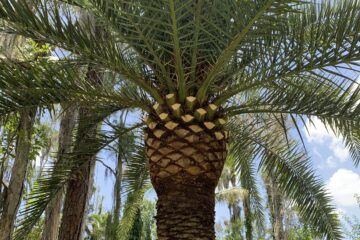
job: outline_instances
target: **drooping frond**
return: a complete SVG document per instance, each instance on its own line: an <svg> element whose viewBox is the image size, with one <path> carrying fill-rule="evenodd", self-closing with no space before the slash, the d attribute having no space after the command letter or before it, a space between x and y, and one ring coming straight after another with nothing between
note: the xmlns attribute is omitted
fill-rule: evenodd
<svg viewBox="0 0 360 240"><path fill-rule="evenodd" d="M127 200L125 204L122 219L118 227L117 232L120 240L125 240L129 239L129 235L135 220L137 214L140 207L143 202L144 195L146 191L150 189L150 185L148 169L145 160L145 155L144 153L145 149L143 145L138 145L134 153L128 159L124 176L123 193L126 194Z"/></svg>
<svg viewBox="0 0 360 240"><path fill-rule="evenodd" d="M146 77L148 75L146 69L143 69L136 58L136 54L125 46L127 45L118 44L111 32L107 31L106 25L100 26L96 24L88 18L80 18L79 14L69 8L64 8L60 3L48 1L44 2L35 0L31 3L39 7L32 9L28 1L22 0L17 2L7 1L1 1L0 17L5 20L7 24L5 31L14 33L56 46L71 52L80 56L82 61L88 63L93 63L120 73L126 78L142 88L156 99L160 99L158 94Z"/></svg>
<svg viewBox="0 0 360 240"><path fill-rule="evenodd" d="M334 119L320 118L320 119L325 126L328 126L330 130L334 132L336 136L343 140L345 147L349 150L351 157L354 162L355 166L358 166L360 162L360 131L359 124L356 122L350 122L352 121L345 122Z"/></svg>
<svg viewBox="0 0 360 240"><path fill-rule="evenodd" d="M264 156L260 165L263 167L266 172L273 172L275 176L280 190L285 193L287 197L293 200L299 210L300 216L313 226L321 235L330 239L341 239L342 237L341 230L337 216L335 207L330 204L331 198L328 194L321 180L316 175L310 164L310 161L306 158L302 152L298 150L296 146L292 146L289 150L278 149L277 151L271 150L264 150L270 154L268 156ZM274 154L273 152L279 152Z"/></svg>
<svg viewBox="0 0 360 240"><path fill-rule="evenodd" d="M253 154L260 160L259 164L259 168L269 174L271 173L275 176L280 189L289 199L293 201L299 209L302 219L313 226L321 236L331 239L341 239L341 233L335 209L330 203L331 199L325 190L323 184L315 174L306 155L297 145L294 141L286 142L279 139L285 139L283 130L277 126L278 122L268 117L264 125L264 119L259 118L257 122L241 121L234 122L238 128L234 137L240 146L253 146Z"/></svg>
<svg viewBox="0 0 360 240"><path fill-rule="evenodd" d="M273 115L290 116L297 129L301 128L297 125L302 123L304 117L317 117L332 128L336 134L343 136L346 144L351 151L355 164L358 164L360 156L359 148L360 148L359 142L360 102L359 87L358 83L347 84L347 82L340 82L339 86L334 82L325 81L318 75L309 74L296 79L288 79L271 83L268 87L258 91L250 97L247 97L245 101L239 103L238 106L233 106L228 109L230 114L268 113Z"/></svg>
<svg viewBox="0 0 360 240"><path fill-rule="evenodd" d="M124 84L120 82L118 90L113 88L113 86L95 86L85 78L83 71L81 70L82 66L68 61L58 61L54 62L47 59L39 60L32 62L16 62L4 59L0 63L0 112L4 114L15 111L25 107L40 106L48 106L52 104L66 102L83 102L90 105L119 107L138 108L146 110L151 104L135 86L130 83Z"/></svg>
<svg viewBox="0 0 360 240"><path fill-rule="evenodd" d="M71 173L80 168L90 160L86 156L95 156L97 152L106 147L122 135L134 129L132 127L113 132L113 136L105 135L101 134L97 134L95 138L91 138L85 137L87 130L92 128L102 121L113 112L106 109L102 111L97 107L97 112L88 117L83 119L83 124L78 124L83 127L77 129L77 134L73 152L68 154L64 155L62 161L51 165L44 169L44 174L35 183L31 192L26 196L27 204L20 212L19 217L20 220L15 235L14 239L24 239L38 221L53 197L59 191L61 191L65 185L72 177Z"/></svg>
<svg viewBox="0 0 360 240"><path fill-rule="evenodd" d="M247 196L247 190L240 187L230 187L232 188L225 189L216 193L216 200L220 202L226 202L233 203L240 199L243 199L246 194Z"/></svg>
<svg viewBox="0 0 360 240"><path fill-rule="evenodd" d="M239 177L241 183L241 187L246 190L249 198L250 204L252 211L252 218L256 220L256 223L259 229L265 229L265 217L263 211L264 207L262 203L262 199L258 184L257 175L256 165L254 151L255 146L250 144L244 146L242 141L238 141L237 136L235 131L231 131L233 135L231 141L230 156L233 160L233 166L235 170ZM237 128L240 126L230 124L229 127L231 130L235 127Z"/></svg>

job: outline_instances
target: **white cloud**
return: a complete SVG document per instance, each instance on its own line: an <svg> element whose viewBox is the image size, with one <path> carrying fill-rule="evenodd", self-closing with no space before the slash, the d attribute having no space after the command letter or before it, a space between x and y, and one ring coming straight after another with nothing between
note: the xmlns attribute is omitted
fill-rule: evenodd
<svg viewBox="0 0 360 240"><path fill-rule="evenodd" d="M327 146L332 153L334 159L330 159L334 162L336 158L339 162L345 162L349 157L349 151L345 146L343 142L343 138L340 136L336 136L334 132L328 127L328 129L317 117L311 120L313 124L308 120L306 124L308 132L306 130L306 138L309 143L313 143Z"/></svg>
<svg viewBox="0 0 360 240"><path fill-rule="evenodd" d="M326 166L329 168L335 168L337 165L336 159L332 156L331 156L327 158L326 161Z"/></svg>
<svg viewBox="0 0 360 240"><path fill-rule="evenodd" d="M359 185L360 187L360 175L350 170L345 169L341 168L334 173L329 180L327 184L327 188L330 193L333 197L337 205L341 207L352 207L357 205L356 201L354 197L355 194L359 194L360 192Z"/></svg>
<svg viewBox="0 0 360 240"><path fill-rule="evenodd" d="M306 133L306 137L309 142L312 142L320 144L324 143L326 139L333 138L333 135L335 134L328 132L328 131L326 127L318 118L314 118L311 123L308 119L306 125L308 131Z"/></svg>

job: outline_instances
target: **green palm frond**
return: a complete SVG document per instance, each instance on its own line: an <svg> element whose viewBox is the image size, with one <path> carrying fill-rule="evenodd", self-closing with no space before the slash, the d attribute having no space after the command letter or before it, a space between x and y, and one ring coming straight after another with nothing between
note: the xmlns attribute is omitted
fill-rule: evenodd
<svg viewBox="0 0 360 240"><path fill-rule="evenodd" d="M359 92L360 88L357 83L347 86L343 84L339 87L332 85L328 85L326 82L313 80L312 76L303 76L303 78L280 80L268 85L264 88L258 90L256 95L237 106L232 106L227 109L233 115L248 113L281 113L298 115L315 116L326 118L326 117L348 121L356 121L360 107L358 101L360 97Z"/></svg>
<svg viewBox="0 0 360 240"><path fill-rule="evenodd" d="M259 229L265 229L265 219L263 201L261 194L259 190L259 184L257 179L257 175L254 151L254 145L242 145L243 142L237 141L235 136L233 136L231 141L232 145L230 149L230 158L234 161L233 166L236 172L239 176L241 187L247 191L248 198L247 198L250 203L250 206L252 210L252 219L256 220L256 223ZM236 125L231 125L228 127L232 130ZM235 131L231 131L232 133Z"/></svg>
<svg viewBox="0 0 360 240"><path fill-rule="evenodd" d="M118 235L120 240L124 240L129 239L129 235L132 228L137 215L142 203L145 192L149 190L151 186L150 185L148 169L145 160L145 148L141 145L137 145L134 153L129 157L126 165L126 169L124 173L123 180L124 182L122 192L124 194L126 194L127 198L124 208L123 215L117 230Z"/></svg>
<svg viewBox="0 0 360 240"><path fill-rule="evenodd" d="M224 202L233 203L240 199L243 199L245 195L249 194L248 193L247 190L240 187L230 187L232 188L225 189L217 192L216 195L216 200L220 202Z"/></svg>
<svg viewBox="0 0 360 240"><path fill-rule="evenodd" d="M105 109L102 113L98 107L97 112L83 119L83 124L79 124L80 128L78 126L76 140L73 152L65 155L60 163L56 163L46 167L43 171L43 175L36 181L31 192L26 197L27 201L27 205L20 211L18 227L15 233L14 239L24 239L38 221L53 197L57 192L62 190L72 177L72 173L81 168L84 164L88 163L89 158L83 156L94 156L101 150L123 135L126 135L129 131L133 131L134 127L125 128L117 131L113 131L113 136L109 136L109 132L105 135L101 134L97 134L95 138L86 137L87 130L92 128L112 113Z"/></svg>
<svg viewBox="0 0 360 240"><path fill-rule="evenodd" d="M308 75L297 79L278 81L270 84L267 90L264 89L258 93L246 98L248 99L237 106L233 106L228 109L230 115L260 113L266 113L274 115L283 115L291 117L296 128L300 129L299 125L305 117L317 117L333 129L335 133L343 136L346 144L351 151L355 164L359 164L360 154L359 135L360 97L359 93L360 89L358 83L347 84L345 81L338 86L313 75ZM301 131L298 132L301 137Z"/></svg>
<svg viewBox="0 0 360 240"><path fill-rule="evenodd" d="M262 159L260 165L267 173L274 172L280 190L298 206L300 216L315 229L321 236L331 239L341 239L342 237L341 229L335 207L331 205L332 198L328 194L321 180L316 175L310 164L310 161L304 156L303 152L298 150L297 146L293 146L289 149L284 151L284 149L270 150L264 147L266 152L270 154Z"/></svg>
<svg viewBox="0 0 360 240"><path fill-rule="evenodd" d="M197 94L198 98L202 101L206 93L212 82L214 82L219 73L224 71L224 66L227 66L232 58L236 55L237 50L243 51L242 47L246 48L249 41L247 40L251 39L250 46L251 50L254 50L253 46L256 46L256 43L261 42L266 35L275 30L279 26L275 26L274 29L268 27L272 25L282 25L286 14L295 10L292 8L298 4L304 3L301 1L288 1L264 0L262 1L238 1L238 5L236 9L240 11L246 11L246 17L241 16L241 18L238 16L232 20L235 22L235 30L231 33L235 34L227 41L223 41L226 45L217 57L216 61L209 72L205 80L201 86ZM253 37L258 38L254 44ZM260 31L264 31L262 36L260 35ZM233 13L230 17L234 17ZM258 44L257 47L261 47ZM229 69L225 69L225 71Z"/></svg>
<svg viewBox="0 0 360 240"><path fill-rule="evenodd" d="M39 60L32 62L16 62L4 59L0 61L0 113L8 113L18 110L24 107L35 106L47 106L58 103L69 102L83 102L90 105L97 105L118 107L138 108L147 111L151 103L147 100L146 95L133 84L129 83L117 83L119 90L115 89L111 86L95 86L88 81L84 76L83 71L79 70L82 66L66 60L53 62L46 59Z"/></svg>
<svg viewBox="0 0 360 240"><path fill-rule="evenodd" d="M14 33L56 46L82 56L82 61L89 63L95 63L106 68L108 68L120 73L129 80L141 87L156 99L160 100L158 93L144 77L149 74L144 70L136 59L135 53L117 42L112 34L108 32L106 26L94 26L94 23L89 19L80 18L76 11L65 7L58 3L49 1L45 2L34 0L38 8L32 9L27 1L24 0L15 2L1 1L0 17L6 21L7 25L5 31ZM102 32L96 30L100 28Z"/></svg>
<svg viewBox="0 0 360 240"><path fill-rule="evenodd" d="M330 0L322 1L307 1L308 3L294 9L298 11L288 13L286 23L281 25L279 31L269 35L268 41L264 41L264 45L256 49L252 48L238 52L236 58L238 62L231 67L228 74L233 76L232 86L219 96L218 102L223 102L230 97L235 95L241 91L248 82L252 82L257 87L282 79L288 79L297 78L311 73L315 75L319 71L338 77L343 81L352 82L347 76L349 75L337 71L341 69L351 72L358 71L360 55L359 47L360 35L359 14L360 2L356 0L338 0L334 1ZM331 78L325 78L323 79L331 82Z"/></svg>
<svg viewBox="0 0 360 240"><path fill-rule="evenodd" d="M305 221L313 226L321 236L331 239L341 239L341 232L335 209L331 204L331 199L328 195L321 180L316 176L308 158L302 149L297 146L297 143L292 140L288 142L280 140L285 139L284 132L277 121L268 117L264 120L260 115L257 121L252 121L238 120L233 122L238 128L233 137L238 145L248 147L255 158L259 159L259 169L275 176L279 188L289 199L293 201L299 209L300 215ZM241 162L238 163L241 167Z"/></svg>

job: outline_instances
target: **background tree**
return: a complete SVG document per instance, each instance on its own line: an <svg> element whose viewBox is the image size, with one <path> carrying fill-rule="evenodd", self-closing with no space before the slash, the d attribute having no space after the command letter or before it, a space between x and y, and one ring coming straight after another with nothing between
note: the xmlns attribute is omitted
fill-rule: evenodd
<svg viewBox="0 0 360 240"><path fill-rule="evenodd" d="M73 140L73 131L75 127L76 116L76 112L77 108L75 105L68 105L64 104L62 108L63 114L62 112L60 124L58 145L57 156L57 162L60 163L66 159L66 155L70 153ZM61 206L63 196L63 192L59 191L53 198L49 204L46 210L45 215L45 219L44 228L42 234L42 240L53 239L57 239L58 233L58 227L60 222Z"/></svg>
<svg viewBox="0 0 360 240"><path fill-rule="evenodd" d="M238 176L235 174L233 166L231 166L232 160L228 159L224 169L221 176L218 186L218 190L216 194L216 200L219 202L226 202L229 210L230 220L226 229L226 238L230 239L236 237L240 239L243 239L242 235L243 229L244 224L241 218L241 209L240 205L242 200L243 202L246 197L244 196L249 193L244 189L240 188L237 182Z"/></svg>
<svg viewBox="0 0 360 240"><path fill-rule="evenodd" d="M344 219L348 226L345 231L346 231L347 238L348 237L353 240L359 240L360 238L360 220L358 217L354 216L346 216L345 214ZM360 207L360 195L358 194L357 194L354 196L357 202L359 209Z"/></svg>

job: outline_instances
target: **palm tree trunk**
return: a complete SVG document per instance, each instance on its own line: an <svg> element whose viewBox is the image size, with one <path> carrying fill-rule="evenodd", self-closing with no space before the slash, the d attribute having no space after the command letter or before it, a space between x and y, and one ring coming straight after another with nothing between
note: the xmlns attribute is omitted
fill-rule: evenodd
<svg viewBox="0 0 360 240"><path fill-rule="evenodd" d="M5 152L2 153L2 157L0 160L1 164L0 165L0 212L2 212L7 193L8 188L8 184L4 181L4 176L8 168L10 158L14 148L13 144L16 139L17 135L17 129L10 127L9 129L4 125L1 134L2 134L1 139L0 138L1 143L5 143ZM16 118L13 115L12 118Z"/></svg>
<svg viewBox="0 0 360 240"><path fill-rule="evenodd" d="M60 124L59 137L59 143L57 158L57 163L63 163L65 155L71 152L71 149L73 133L76 121L76 106L74 105L66 106L68 105L63 105L64 112L62 116ZM44 226L42 236L42 240L57 239L60 220L61 204L63 195L63 191L59 191L52 200L46 210Z"/></svg>
<svg viewBox="0 0 360 240"><path fill-rule="evenodd" d="M4 204L2 216L0 222L0 240L10 240L14 229L14 225L16 217L17 212L20 204L24 186L24 182L26 175L28 164L28 158L31 146L31 137L32 129L34 124L36 113L36 109L25 109L20 113L20 117L18 131L18 135L16 143L15 155L15 159L14 164L12 169L12 173L6 197L4 200Z"/></svg>
<svg viewBox="0 0 360 240"><path fill-rule="evenodd" d="M59 240L80 240L82 235L84 220L86 213L89 192L91 192L92 184L90 185L91 180L95 163L95 155L83 153L78 156L84 164L78 170L73 172L72 177L68 184L65 197L62 220L59 232ZM90 111L84 107L79 108L79 127L76 146L74 152L83 152L82 148L90 141L92 141L96 134L96 125L89 129L87 121L90 114ZM85 128L81 125L86 124Z"/></svg>
<svg viewBox="0 0 360 240"><path fill-rule="evenodd" d="M246 238L246 240L252 240L253 238L253 232L252 219L252 215L250 205L250 200L248 195L244 196L243 205L245 220Z"/></svg>
<svg viewBox="0 0 360 240"><path fill-rule="evenodd" d="M89 210L89 206L90 200L94 192L93 189L94 191L93 185L94 187L94 177L96 162L96 158L95 154L94 154L92 159L90 159L89 164L90 165L89 170L90 168L89 178L87 183L88 187L87 198L85 202L85 206L84 209L85 209L82 223L81 224L82 229L81 227L80 238L78 239L84 239L84 237L87 221L87 217ZM96 134L95 132L94 136Z"/></svg>
<svg viewBox="0 0 360 240"><path fill-rule="evenodd" d="M268 202L270 211L272 227L272 235L274 240L283 240L284 233L283 232L283 203L281 195L272 177L270 176L265 178L267 194L268 194Z"/></svg>
<svg viewBox="0 0 360 240"><path fill-rule="evenodd" d="M226 156L226 135L221 129L217 132L204 130L203 125L192 125L188 126L185 124L173 127L168 124L165 128L160 122L155 129L148 128L145 140L146 144L146 154L149 161L151 181L156 191L158 197L157 208L157 234L159 240L178 239L215 239L214 221L215 213L214 209L215 205L215 188L221 174Z"/></svg>
<svg viewBox="0 0 360 240"><path fill-rule="evenodd" d="M87 207L93 184L93 178L96 156L96 137L98 121L95 114L91 108L83 106L79 107L79 119L77 135L74 151L77 155L76 161L83 163L79 169L73 169L72 178L68 184L65 197L62 220L59 232L59 240L80 240L85 229L84 226ZM89 66L88 71L86 76L89 82L95 85L102 83L99 77L93 68Z"/></svg>
<svg viewBox="0 0 360 240"><path fill-rule="evenodd" d="M241 219L241 212L240 201L238 200L235 201L229 204L229 208L231 208L231 214L230 219L231 223L235 223L240 221ZM235 174L233 174L230 180L232 184L233 187L236 187L236 179Z"/></svg>
<svg viewBox="0 0 360 240"><path fill-rule="evenodd" d="M119 151L118 155L116 171L116 175L114 189L114 193L115 197L114 201L114 222L116 226L118 225L120 217L121 205L121 196L122 176L123 166L122 159L122 155ZM119 146L119 150L120 152L120 148Z"/></svg>

